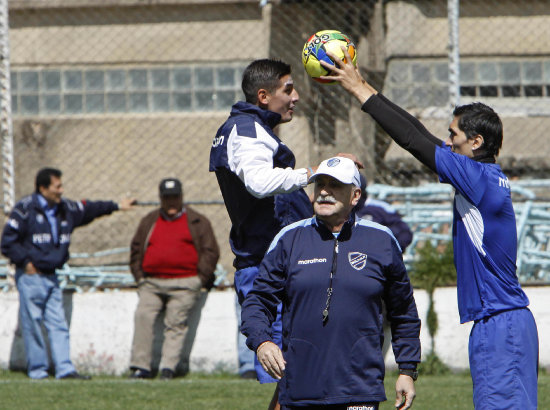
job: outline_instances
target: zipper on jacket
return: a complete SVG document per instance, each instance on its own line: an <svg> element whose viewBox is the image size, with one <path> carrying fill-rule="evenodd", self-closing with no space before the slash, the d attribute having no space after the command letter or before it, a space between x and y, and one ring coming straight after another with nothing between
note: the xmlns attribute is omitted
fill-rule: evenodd
<svg viewBox="0 0 550 410"><path fill-rule="evenodd" d="M333 291L333 278L336 271L337 264L338 244L338 239L336 238L334 242L333 254L331 270L330 275L329 287L327 289L327 297L326 304L325 308L322 313L323 321L323 326L328 322L330 304Z"/></svg>

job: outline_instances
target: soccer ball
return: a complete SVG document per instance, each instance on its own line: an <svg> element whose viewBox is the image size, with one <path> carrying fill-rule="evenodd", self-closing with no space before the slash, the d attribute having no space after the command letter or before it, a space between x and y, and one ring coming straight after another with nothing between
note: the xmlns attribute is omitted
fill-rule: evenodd
<svg viewBox="0 0 550 410"><path fill-rule="evenodd" d="M354 44L348 36L336 30L324 30L316 33L308 39L304 46L302 54L302 61L308 75L318 82L330 84L335 82L320 79L317 77L328 75L330 72L325 69L318 61L324 61L334 66L334 63L325 52L329 51L337 56L345 62L344 52L342 51L341 46L345 46L352 60L352 64L356 65L356 48Z"/></svg>

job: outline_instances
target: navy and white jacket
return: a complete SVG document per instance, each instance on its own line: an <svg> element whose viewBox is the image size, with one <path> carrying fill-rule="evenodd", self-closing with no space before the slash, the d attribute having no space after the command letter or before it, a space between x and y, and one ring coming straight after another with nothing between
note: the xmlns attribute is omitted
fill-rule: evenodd
<svg viewBox="0 0 550 410"><path fill-rule="evenodd" d="M281 116L274 112L262 109L250 103L239 102L234 105L227 121L219 129L211 147L209 171L215 172L232 225L230 236L230 244L235 257L234 266L238 269L259 265L270 243L280 229L291 223L311 216L313 212L311 202L303 189L307 184L307 169L294 170L295 162L294 154L273 132L273 128L280 122Z"/></svg>
<svg viewBox="0 0 550 410"><path fill-rule="evenodd" d="M111 201L75 201L62 199L57 208L57 242L53 238L51 228L43 208L40 203L37 192L25 197L16 204L2 232L1 245L2 254L9 258L12 263L18 268L23 268L30 260L39 272L48 274L55 273L56 268L61 268L69 258L69 249L71 234L76 227L87 224L97 217L108 214L118 210L118 205Z"/></svg>
<svg viewBox="0 0 550 410"><path fill-rule="evenodd" d="M316 217L297 222L283 229L275 238L261 264L258 275L242 306L242 331L247 337L247 344L254 352L261 343L272 340L270 324L274 321L278 304L282 301L283 353L286 363L285 373L279 384L281 404L293 406L377 402L386 400L383 383L385 368L382 352L383 338L382 302L386 304L388 320L391 324L393 352L401 368L415 368L420 359L419 320L411 286L403 261L399 245L389 229L371 221L356 219L352 215L336 238ZM322 313L326 306L331 271L333 271L332 292L328 319L324 324Z"/></svg>

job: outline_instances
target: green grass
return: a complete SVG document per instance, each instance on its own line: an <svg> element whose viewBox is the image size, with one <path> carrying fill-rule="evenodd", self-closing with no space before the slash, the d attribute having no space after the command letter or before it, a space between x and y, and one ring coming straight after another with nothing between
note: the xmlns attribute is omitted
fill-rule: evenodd
<svg viewBox="0 0 550 410"><path fill-rule="evenodd" d="M232 375L219 375L209 376L193 374L172 381L146 380L133 381L123 377L95 377L90 381L60 381L53 379L38 381L30 381L23 373L0 371L0 408L21 410L34 409L154 409L190 409L251 410L266 409L274 389L273 385L261 385L255 381L242 380ZM473 409L471 380L467 374L438 376L421 376L416 384L417 398L414 403L414 409ZM550 408L550 375L541 374L539 378L539 408ZM386 378L386 389L388 401L381 405L381 410L394 410L393 406L395 374L389 374Z"/></svg>

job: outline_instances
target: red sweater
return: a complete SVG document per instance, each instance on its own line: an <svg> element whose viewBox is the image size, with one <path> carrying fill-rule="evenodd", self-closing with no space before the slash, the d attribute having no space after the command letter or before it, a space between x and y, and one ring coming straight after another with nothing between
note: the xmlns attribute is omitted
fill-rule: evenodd
<svg viewBox="0 0 550 410"><path fill-rule="evenodd" d="M163 278L175 278L186 277L197 275L198 254L194 246L193 241L188 226L187 214L183 213L180 217L172 221L166 220L159 216L154 226L147 245L142 265L143 271L148 274Z"/></svg>

